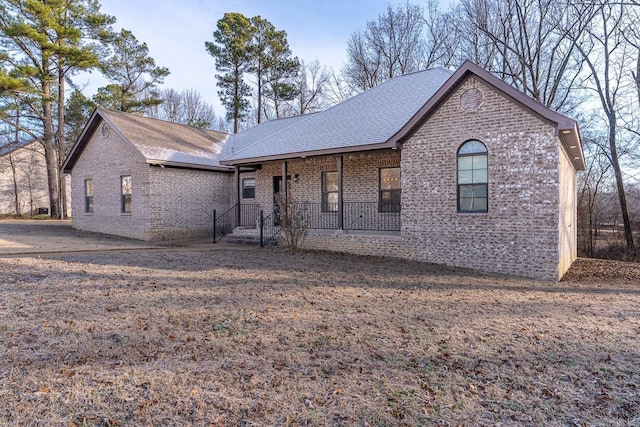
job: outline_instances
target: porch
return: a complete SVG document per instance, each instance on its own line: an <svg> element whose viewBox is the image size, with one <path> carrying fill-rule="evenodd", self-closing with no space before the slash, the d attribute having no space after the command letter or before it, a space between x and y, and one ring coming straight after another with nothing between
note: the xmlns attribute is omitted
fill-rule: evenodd
<svg viewBox="0 0 640 427"><path fill-rule="evenodd" d="M287 215L295 219L297 226L310 231L327 231L362 232L371 235L399 234L401 228L400 203L392 202L363 202L323 203L300 202L302 203L287 203ZM223 212L214 211L213 228L213 243L217 242L229 235L234 234L228 239L240 243L258 244L263 246L273 241L281 231L282 214L276 206L274 210L265 213L258 204L237 204Z"/></svg>

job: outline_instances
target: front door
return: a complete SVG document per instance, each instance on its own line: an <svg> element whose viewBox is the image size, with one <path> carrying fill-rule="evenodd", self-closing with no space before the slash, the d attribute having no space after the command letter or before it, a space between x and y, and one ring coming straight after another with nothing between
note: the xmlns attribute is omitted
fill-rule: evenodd
<svg viewBox="0 0 640 427"><path fill-rule="evenodd" d="M280 225L280 207L277 201L277 197L281 194L282 190L282 176L273 176L273 201L274 223L275 227ZM287 176L287 182L291 181L290 180L290 176Z"/></svg>

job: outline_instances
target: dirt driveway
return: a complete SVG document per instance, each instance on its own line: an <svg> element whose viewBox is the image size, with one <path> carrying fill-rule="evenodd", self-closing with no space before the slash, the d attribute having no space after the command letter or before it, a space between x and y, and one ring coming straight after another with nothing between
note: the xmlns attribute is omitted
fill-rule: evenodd
<svg viewBox="0 0 640 427"><path fill-rule="evenodd" d="M25 220L2 220L0 224L0 256L66 252L78 252L151 248L166 247L167 244L152 243L103 234L77 230L71 227L71 221L59 221L53 220L47 221ZM202 241L189 243L206 243Z"/></svg>

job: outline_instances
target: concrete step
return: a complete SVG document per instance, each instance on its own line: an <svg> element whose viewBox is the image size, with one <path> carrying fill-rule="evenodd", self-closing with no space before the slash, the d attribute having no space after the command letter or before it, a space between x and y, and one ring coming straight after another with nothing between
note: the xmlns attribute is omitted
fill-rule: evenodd
<svg viewBox="0 0 640 427"><path fill-rule="evenodd" d="M224 237L224 241L228 243L242 244L253 245L260 245L260 239L259 235L255 235L235 233L232 233Z"/></svg>
<svg viewBox="0 0 640 427"><path fill-rule="evenodd" d="M260 233L258 229L254 228L238 227L233 230L233 232L224 237L224 241L228 243L244 244L251 245L256 245L256 246L260 244ZM277 239L273 239L269 244L272 245L278 245Z"/></svg>

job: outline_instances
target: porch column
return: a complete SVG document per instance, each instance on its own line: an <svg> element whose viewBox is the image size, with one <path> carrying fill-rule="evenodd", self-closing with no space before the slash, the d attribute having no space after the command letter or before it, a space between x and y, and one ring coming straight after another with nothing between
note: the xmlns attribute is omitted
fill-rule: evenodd
<svg viewBox="0 0 640 427"><path fill-rule="evenodd" d="M338 186L338 219L337 217L338 223L338 229L342 230L343 228L344 209L343 202L343 155L339 155L337 161Z"/></svg>
<svg viewBox="0 0 640 427"><path fill-rule="evenodd" d="M288 193L287 182L288 168L287 161L285 160L282 165L282 184L281 193L282 201L284 206L287 206L287 191ZM284 213L286 216L286 211Z"/></svg>
<svg viewBox="0 0 640 427"><path fill-rule="evenodd" d="M237 209L235 211L235 220L236 226L240 226L241 220L240 201L241 203L240 182L240 166L235 166L234 180L235 182L235 201L237 205Z"/></svg>

